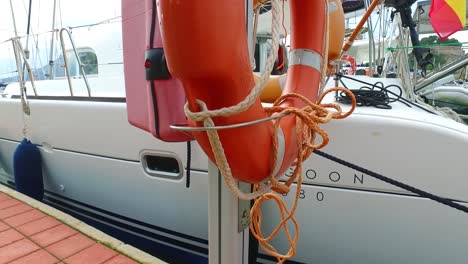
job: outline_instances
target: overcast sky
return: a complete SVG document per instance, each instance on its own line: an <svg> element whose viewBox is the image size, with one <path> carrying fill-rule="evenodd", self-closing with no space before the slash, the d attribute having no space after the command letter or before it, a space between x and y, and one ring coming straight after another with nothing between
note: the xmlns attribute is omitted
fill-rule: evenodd
<svg viewBox="0 0 468 264"><path fill-rule="evenodd" d="M56 0L57 6L55 28L70 27L91 24L121 16L121 0ZM36 67L40 64L39 67L47 63L48 59L48 49L50 45L51 33L45 33L52 29L52 17L54 0L32 0L31 27L31 33L40 35L36 40L42 52L40 62L34 62ZM11 42L1 43L15 36L13 20L10 5L10 0L0 0L0 78L5 74L11 72L12 67L15 68ZM28 14L27 13L29 0L12 0L17 31L19 36L26 36ZM78 46L87 41L86 37L95 39L99 41L96 34L84 34L77 38L75 35L81 31L90 31L89 28L74 29L74 39ZM115 23L115 28L118 28L119 23ZM32 40L30 40L30 51L32 46ZM120 22L120 18L116 20Z"/></svg>
<svg viewBox="0 0 468 264"><path fill-rule="evenodd" d="M93 23L121 15L120 4L121 0L57 0L56 26L74 26ZM52 25L52 13L54 0L32 0L31 27L35 33L43 32L51 29ZM0 41L4 40L14 35L12 15L10 7L10 0L0 0L0 16L1 20L0 27ZM27 23L27 13L29 0L12 0L17 27L20 35L25 35Z"/></svg>

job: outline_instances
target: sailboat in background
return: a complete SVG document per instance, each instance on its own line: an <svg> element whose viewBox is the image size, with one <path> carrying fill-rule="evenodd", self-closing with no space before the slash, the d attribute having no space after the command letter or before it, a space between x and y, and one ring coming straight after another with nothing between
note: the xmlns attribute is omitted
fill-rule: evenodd
<svg viewBox="0 0 468 264"><path fill-rule="evenodd" d="M39 146L42 155L45 192L44 202L76 217L113 236L171 263L208 263L208 158L196 142L165 142L129 124L126 103L131 96L124 89L149 92L139 106L150 111L140 119L156 132L157 117L166 113L155 111L154 99L146 86L145 51L152 36L151 25L157 25L155 0L123 0L121 23L90 23L94 26L74 28L72 34L77 49L67 44L64 53L60 51L52 59L64 75L51 80L34 80L36 95L30 79L26 79L27 94L31 115L23 120L19 83L8 84L0 97L0 182L14 188L13 153L22 138L22 130L26 123L28 137ZM290 263L443 263L465 263L468 255L464 247L468 241L468 219L464 214L397 187L379 181L366 174L314 154L303 165L304 180L296 216L301 228L296 254ZM400 78L374 78L370 76L349 76L355 79L340 78L348 88L361 88L361 81L374 85L379 82L391 91L402 95L390 105L391 109L360 107L346 120L324 125L332 141L321 151L340 157L344 160L436 194L456 203L468 204L468 186L466 154L468 143L468 127L437 114L429 108L411 100L413 95ZM262 69L269 51L270 35L258 33L256 63ZM249 246L250 263L272 263L276 261L251 242ZM271 231L278 218L277 209L267 204L263 209L265 232ZM131 57L132 52L137 52L132 63L137 76L124 76L122 60L124 54ZM97 73L80 60L95 53L96 59ZM274 244L283 251L288 247L287 239L279 238ZM100 43L84 43L80 33L95 34L91 39ZM69 77L59 59L69 57ZM85 67L90 93L78 68ZM125 77L139 79L133 86L125 85ZM132 51L124 49L129 42L139 48ZM336 102L334 94L323 99L327 102ZM291 194L283 197L288 204L292 201ZM325 89L336 85L331 78ZM124 43L119 29L123 23ZM291 171L287 170L282 179L287 179ZM349 105L339 103L344 110L349 109ZM189 52L210 52L205 49ZM259 31L265 25L259 21ZM55 34L55 44L61 39ZM259 19L270 14L266 11ZM70 69L74 63L76 71Z"/></svg>

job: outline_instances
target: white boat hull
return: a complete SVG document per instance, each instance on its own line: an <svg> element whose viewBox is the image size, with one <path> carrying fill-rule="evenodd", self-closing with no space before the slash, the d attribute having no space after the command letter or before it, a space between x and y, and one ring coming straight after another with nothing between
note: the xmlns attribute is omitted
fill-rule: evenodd
<svg viewBox="0 0 468 264"><path fill-rule="evenodd" d="M208 160L197 145L193 142L190 189L186 187L185 173L180 177L168 178L166 173L150 175L144 171L140 158L142 153L174 157L182 167L181 172L187 164L185 143L165 143L128 124L125 102L102 102L63 100L30 99L32 115L29 120L28 134L32 142L39 144L43 156L46 202L74 215L169 262L180 263L207 263L208 245ZM318 156L314 154L304 165L304 184L297 216L301 231L294 263L466 263L468 253L464 248L468 243L468 215L430 200L424 199ZM325 126L330 135L331 142L323 151L384 175L461 203L468 202L468 184L466 154L468 143L468 128L463 125L395 102L392 110L360 108L348 119L336 120ZM5 171L0 173L3 184L13 185L12 159L15 148L21 139L22 122L19 99L0 98L0 112L3 116L0 125L0 161ZM264 214L266 230L279 221L276 209L267 204ZM258 263L272 263L272 259L260 252L257 257ZM285 239L275 243L281 248L286 249ZM290 202L291 194L284 198Z"/></svg>

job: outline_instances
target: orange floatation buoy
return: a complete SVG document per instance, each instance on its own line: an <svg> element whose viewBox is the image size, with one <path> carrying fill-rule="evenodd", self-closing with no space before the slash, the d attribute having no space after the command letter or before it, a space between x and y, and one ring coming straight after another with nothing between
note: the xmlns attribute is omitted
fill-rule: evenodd
<svg viewBox="0 0 468 264"><path fill-rule="evenodd" d="M344 40L345 31L344 18L344 12L342 7L341 0L330 0L328 6L329 18L329 22L328 36L329 40L328 53L328 60L327 75L331 73L335 65L332 62L339 59ZM286 74L281 75L272 76L265 85L264 89L260 96L261 101L267 103L273 103L280 97L286 80ZM266 1L254 0L254 6L257 7ZM259 75L254 74L255 81L259 80Z"/></svg>
<svg viewBox="0 0 468 264"><path fill-rule="evenodd" d="M274 103L277 99L281 97L282 91L284 87L286 80L286 74L282 74L284 75L279 75L271 76L265 84L264 88L260 96L261 101L265 103ZM259 75L255 74L254 75L254 79L256 82L259 81L260 77Z"/></svg>
<svg viewBox="0 0 468 264"><path fill-rule="evenodd" d="M210 110L233 106L244 100L256 83L252 73L247 43L245 8L243 1L233 0L205 1L184 1L160 0L158 9L168 67L171 73L183 83L190 111L197 112L201 110L199 101L203 101ZM254 125L217 131L234 177L244 182L255 183L262 182L271 175L278 176L293 163L297 153L296 138L296 119L293 115L284 117L280 120L278 132L278 151L273 149L274 127L273 122L264 122ZM322 73L326 71L327 41L327 13L329 6L327 0L290 0L291 24L291 42L287 75L281 94L298 93L313 102L317 101L319 88L323 78ZM228 126L268 118L259 98L246 110L235 115L213 117L215 126ZM210 159L214 161L214 155L205 130L192 133ZM296 107L304 107L304 102L294 98L289 98L281 102L281 106ZM191 127L203 127L203 122L188 121ZM342 12L340 0L333 0L334 6ZM337 46L341 49L344 32L343 26L341 41ZM271 164L271 160L276 160L276 164ZM336 57L340 56L337 50Z"/></svg>

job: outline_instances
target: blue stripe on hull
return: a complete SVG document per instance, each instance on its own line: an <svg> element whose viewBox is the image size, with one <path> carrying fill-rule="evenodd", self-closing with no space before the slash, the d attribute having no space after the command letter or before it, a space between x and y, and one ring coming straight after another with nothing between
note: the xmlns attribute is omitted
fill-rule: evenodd
<svg viewBox="0 0 468 264"><path fill-rule="evenodd" d="M151 224L134 219L124 216L87 204L81 202L70 198L65 196L60 195L54 192L46 191L46 195L51 199L60 200L60 202L69 206L69 202L82 207L88 208L89 210L78 208L78 210L85 212L89 212L93 211L95 212L99 212L107 216L109 216L145 227L155 231L164 233L203 244L208 244L208 240L196 237L183 233L153 225Z"/></svg>
<svg viewBox="0 0 468 264"><path fill-rule="evenodd" d="M46 197L45 203L73 216L82 221L124 242L142 250L168 263L181 264L189 263L200 264L207 264L208 260L207 255L209 250L202 248L197 249L206 252L206 256L201 256L187 251L151 240L139 235L129 232L131 230L140 234L156 239L161 239L161 236L145 230L139 230L137 228L118 221L113 220L97 215L93 213L60 201ZM197 250L196 246L186 243L178 241L177 246L182 247L186 246L187 250ZM168 241L165 243L177 242L174 240L172 241ZM119 226L119 229L113 226ZM97 217L100 221L96 221Z"/></svg>

